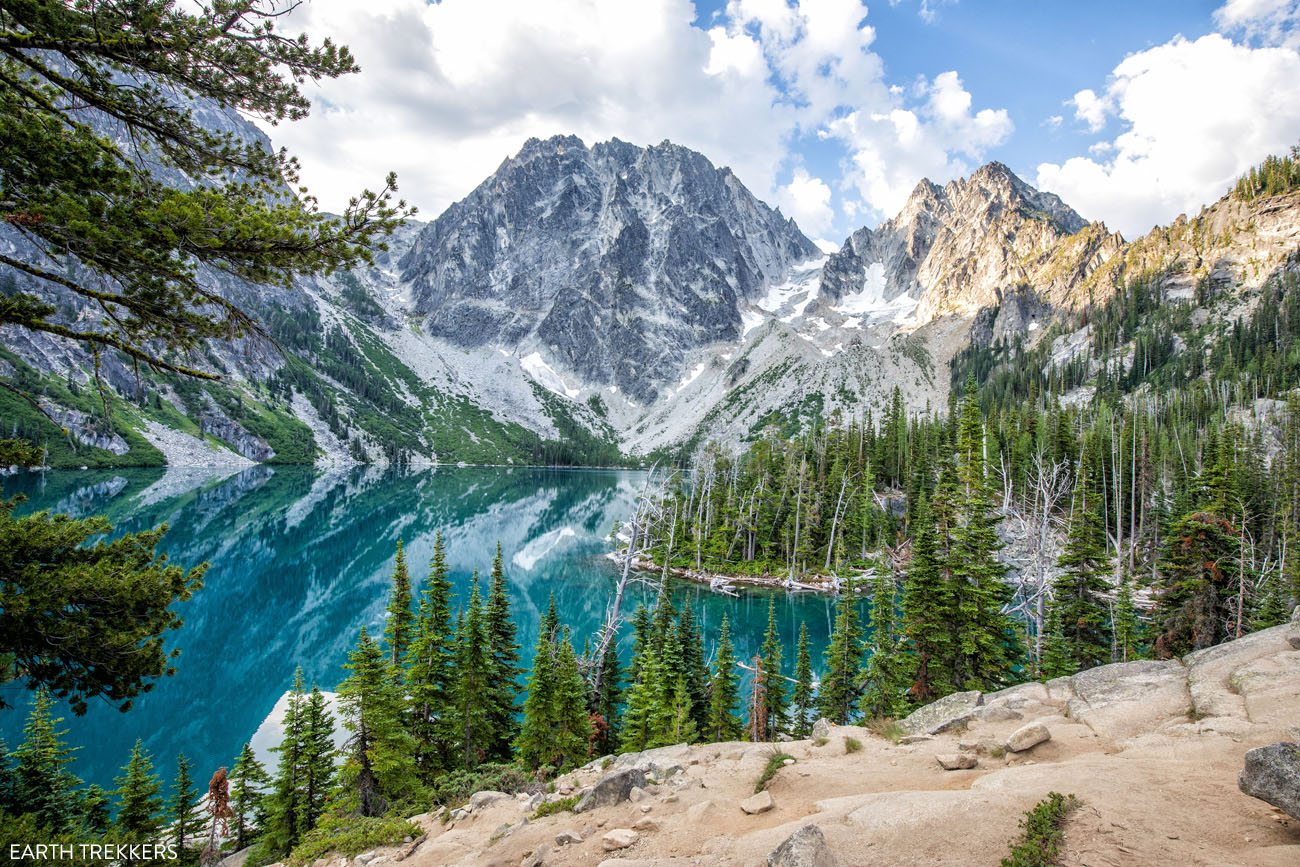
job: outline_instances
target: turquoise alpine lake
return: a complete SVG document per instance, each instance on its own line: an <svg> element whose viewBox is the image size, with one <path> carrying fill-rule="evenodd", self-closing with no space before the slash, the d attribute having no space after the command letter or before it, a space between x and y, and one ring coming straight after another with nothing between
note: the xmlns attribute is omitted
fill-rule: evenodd
<svg viewBox="0 0 1300 867"><path fill-rule="evenodd" d="M61 705L77 776L110 789L135 740L140 737L168 784L179 752L195 761L195 778L203 783L218 766L230 766L241 747L263 728L300 665L307 681L329 691L346 675L341 667L363 626L376 635L382 628L397 540L403 541L415 591L430 562L436 530L444 534L458 600L466 599L473 570L488 574L497 543L501 544L524 666L529 665L539 623L551 593L579 651L602 622L619 570L607 556L615 523L628 517L645 474L637 471L467 467L401 470L360 467L326 470L304 467L259 465L240 470L188 468L22 473L3 479L3 495L24 494L19 513L43 510L109 517L116 534L169 525L161 547L173 562L188 566L210 563L203 590L177 608L185 623L166 640L181 651L175 676L162 679L125 714L100 699L79 719ZM724 613L730 621L739 658L757 654L766 626L770 591L754 591L730 598L689 582L672 581L668 590L675 606L690 606L699 617L710 657ZM777 593L778 624L785 646L785 672L791 675L799 623L807 623L817 669L831 630L835 601L827 596ZM11 748L20 742L30 696L15 684L6 684L3 697L14 707L0 711L0 732ZM652 597L649 588L637 586L624 613ZM631 652L630 627L624 627L619 648L625 660Z"/></svg>

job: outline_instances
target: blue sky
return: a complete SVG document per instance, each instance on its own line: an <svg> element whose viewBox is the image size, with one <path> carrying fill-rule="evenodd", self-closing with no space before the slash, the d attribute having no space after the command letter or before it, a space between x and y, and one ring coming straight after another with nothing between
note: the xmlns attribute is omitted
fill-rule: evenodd
<svg viewBox="0 0 1300 867"><path fill-rule="evenodd" d="M535 0L312 0L285 22L286 29L335 38L351 46L364 72L320 86L312 118L269 132L304 160L304 177L328 208L395 168L406 194L429 219L472 189L530 137L573 132L589 143L615 136L643 145L671 138L731 167L757 194L795 217L810 236L835 244L860 225L872 226L897 212L921 176L942 183L997 158L1030 183L1057 193L1082 213L1132 237L1218 197L1237 173L1300 138L1300 0L1253 0L1062 3L956 0Z"/></svg>

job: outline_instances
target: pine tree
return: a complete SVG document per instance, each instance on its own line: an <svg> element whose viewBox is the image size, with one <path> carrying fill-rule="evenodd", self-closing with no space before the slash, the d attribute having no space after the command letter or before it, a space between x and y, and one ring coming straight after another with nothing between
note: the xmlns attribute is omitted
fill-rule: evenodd
<svg viewBox="0 0 1300 867"><path fill-rule="evenodd" d="M586 709L585 688L567 631L553 631L545 621L541 627L524 704L524 719L516 743L519 760L534 771L543 765L563 771L583 761L590 755L592 735L591 720Z"/></svg>
<svg viewBox="0 0 1300 867"><path fill-rule="evenodd" d="M498 682L484 607L478 588L478 574L474 573L471 580L470 598L458 629L455 665L456 680L453 692L453 706L447 718L449 740L457 745L459 766L467 770L472 769L485 760L491 748L500 739L491 705L497 696L492 687Z"/></svg>
<svg viewBox="0 0 1300 867"><path fill-rule="evenodd" d="M812 724L811 715L813 709L814 695L813 678L809 642L806 624L801 621L797 644L796 663L794 675L795 683L791 697L792 724L791 733L796 739L807 737L811 731Z"/></svg>
<svg viewBox="0 0 1300 867"><path fill-rule="evenodd" d="M198 796L192 777L192 763L182 752L177 759L177 772L173 784L171 797L167 804L171 839L183 859L185 850L194 844L194 838L202 823L194 813L195 803Z"/></svg>
<svg viewBox="0 0 1300 867"><path fill-rule="evenodd" d="M305 698L299 708L303 718L301 755L302 767L302 791L300 824L303 829L313 828L325 811L326 803L332 791L335 776L334 719L329 710L323 693L313 684L311 691Z"/></svg>
<svg viewBox="0 0 1300 867"><path fill-rule="evenodd" d="M162 801L159 795L162 781L154 774L152 762L141 741L137 739L127 764L123 767L121 775L115 778L118 787L115 793L117 801L116 825L126 839L139 842L151 841L162 825L159 814L162 809Z"/></svg>
<svg viewBox="0 0 1300 867"><path fill-rule="evenodd" d="M1280 575L1275 574L1269 576L1264 585L1251 621L1251 629L1259 630L1283 624L1289 620L1289 612L1284 597L1285 593Z"/></svg>
<svg viewBox="0 0 1300 867"><path fill-rule="evenodd" d="M1071 647L1064 633L1061 621L1061 608L1049 605L1047 618L1044 629L1041 658L1039 664L1041 678L1045 680L1072 675L1079 670L1077 661L1071 652Z"/></svg>
<svg viewBox="0 0 1300 867"><path fill-rule="evenodd" d="M763 662L760 678L764 695L763 712L765 717L764 728L770 738L774 738L785 729L788 703L786 682L781 673L783 654L783 648L778 629L774 595L769 600L768 621L763 643L759 649Z"/></svg>
<svg viewBox="0 0 1300 867"><path fill-rule="evenodd" d="M24 741L13 753L14 766L11 773L12 803L16 812L34 815L40 828L59 833L70 830L74 820L75 788L80 782L68 769L73 754L62 738L68 732L57 728L62 719L53 715L53 700L46 689L40 689L31 702L31 710L23 728Z"/></svg>
<svg viewBox="0 0 1300 867"><path fill-rule="evenodd" d="M401 723L404 706L403 696L395 685L391 664L363 626L356 649L350 652L344 668L351 673L338 687L338 699L344 726L351 734L343 750L345 759L339 775L341 799L363 816L372 817L382 816L390 806L418 792L413 740Z"/></svg>
<svg viewBox="0 0 1300 867"><path fill-rule="evenodd" d="M235 842L235 851L241 851L256 840L266 825L266 789L270 782L270 778L249 745L245 742L233 767L230 777L230 803L234 814L231 826Z"/></svg>
<svg viewBox="0 0 1300 867"><path fill-rule="evenodd" d="M620 705L622 701L621 672L616 638L608 643L606 648L599 693L595 698L595 712L599 718L595 748L598 754L609 754L615 749L619 739L621 728Z"/></svg>
<svg viewBox="0 0 1300 867"><path fill-rule="evenodd" d="M93 836L101 836L106 834L111 826L111 800L108 792L96 784L90 784L78 793L76 812L78 827L78 833Z"/></svg>
<svg viewBox="0 0 1300 867"><path fill-rule="evenodd" d="M409 698L408 727L415 742L415 757L422 781L430 784L437 773L456 764L447 740L439 735L443 721L451 711L456 680L454 668L456 636L452 621L451 601L452 591L442 534L439 530L435 535L434 552L428 575L421 590L418 612L406 661L406 686Z"/></svg>
<svg viewBox="0 0 1300 867"><path fill-rule="evenodd" d="M684 607L679 615L678 632L683 654L682 672L691 701L691 717L698 729L707 725L708 713L708 687L709 673L700 631L694 615L689 607Z"/></svg>
<svg viewBox="0 0 1300 867"><path fill-rule="evenodd" d="M1056 580L1051 604L1056 610L1057 620L1064 642L1064 650L1075 671L1097 666L1110 661L1112 641L1106 595L1111 587L1102 575L1109 570L1105 532L1097 507L1098 500L1093 489L1094 469L1091 449L1085 449L1076 485L1076 500L1064 549L1058 563L1063 572Z"/></svg>
<svg viewBox="0 0 1300 867"><path fill-rule="evenodd" d="M544 620L535 646L532 668L528 679L523 708L524 716L519 735L516 737L515 746L519 760L532 771L544 764L551 751L551 731L553 694L555 686L555 650L553 636Z"/></svg>
<svg viewBox="0 0 1300 867"><path fill-rule="evenodd" d="M739 740L743 732L743 724L736 712L739 699L739 680L728 618L724 615L717 642L714 669L711 680L708 734L711 741Z"/></svg>
<svg viewBox="0 0 1300 867"><path fill-rule="evenodd" d="M949 584L944 580L938 557L936 535L928 497L922 492L917 508L913 536L912 557L904 582L902 606L902 636L913 656L914 680L911 689L912 698L919 704L928 703L952 691L953 687L944 672L944 661L952 656L952 633L945 627L953 607Z"/></svg>
<svg viewBox="0 0 1300 867"><path fill-rule="evenodd" d="M1132 586L1126 573L1122 573L1116 593L1112 626L1112 634L1114 638L1114 648L1113 661L1126 662L1137 658L1141 637L1141 621L1133 594Z"/></svg>
<svg viewBox="0 0 1300 867"><path fill-rule="evenodd" d="M1232 606L1236 602L1235 590L1239 551L1239 530L1221 516L1198 511L1180 518L1169 530L1157 566L1159 581L1157 593L1157 611L1160 633L1154 644L1154 653L1163 658L1178 656L1228 640L1231 636Z"/></svg>
<svg viewBox="0 0 1300 867"><path fill-rule="evenodd" d="M972 375L967 384L966 395L960 407L955 465L962 519L952 533L952 549L949 567L952 598L956 602L954 635L957 639L952 667L956 684L967 689L988 689L1003 685L1010 679L1014 665L1021 655L1020 644L1014 625L1004 610L1011 600L1011 590L1004 582L1005 568L994 556L1002 546L995 528L1001 517L992 508L985 470L984 452L985 444L984 428Z"/></svg>
<svg viewBox="0 0 1300 867"><path fill-rule="evenodd" d="M692 716L692 698L685 677L679 673L672 692L671 721L664 739L671 744L695 742L698 738L698 732Z"/></svg>
<svg viewBox="0 0 1300 867"><path fill-rule="evenodd" d="M487 746L488 757L505 762L510 759L516 724L515 718L516 710L515 701L519 691L518 680L521 672L517 665L519 658L516 628L511 617L507 583L503 567L503 556L498 542L491 572L485 619L490 649L493 661L488 689L492 736Z"/></svg>
<svg viewBox="0 0 1300 867"><path fill-rule="evenodd" d="M415 617L411 609L412 601L410 580L402 542L399 538L396 547L395 567L392 577L385 624L383 634L393 668L399 675L412 639Z"/></svg>
<svg viewBox="0 0 1300 867"><path fill-rule="evenodd" d="M906 691L908 687L908 661L905 657L903 643L895 631L895 586L892 573L880 568L875 579L871 616L872 650L863 678L865 686L861 701L861 709L866 716L873 718L896 718L903 715L906 707Z"/></svg>
<svg viewBox="0 0 1300 867"><path fill-rule="evenodd" d="M286 701L286 709L281 722L283 737L280 743L271 750L278 755L277 770L272 789L266 800L266 820L259 845L259 856L271 861L285 856L296 847L309 828L303 826L301 819L304 809L303 796L306 722L304 684L301 668L297 668Z"/></svg>
<svg viewBox="0 0 1300 867"><path fill-rule="evenodd" d="M816 705L818 712L832 722L843 725L848 723L857 699L863 652L862 634L856 603L848 594L842 594L837 601L836 622L824 654L825 671L818 690Z"/></svg>

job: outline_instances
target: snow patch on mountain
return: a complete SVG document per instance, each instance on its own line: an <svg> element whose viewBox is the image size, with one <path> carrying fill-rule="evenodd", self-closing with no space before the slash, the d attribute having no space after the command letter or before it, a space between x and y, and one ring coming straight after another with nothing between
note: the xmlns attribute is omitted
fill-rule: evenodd
<svg viewBox="0 0 1300 867"><path fill-rule="evenodd" d="M540 353L535 351L521 359L521 366L539 385L556 394L571 399L576 399L581 393L581 388L569 388L563 377L544 361Z"/></svg>

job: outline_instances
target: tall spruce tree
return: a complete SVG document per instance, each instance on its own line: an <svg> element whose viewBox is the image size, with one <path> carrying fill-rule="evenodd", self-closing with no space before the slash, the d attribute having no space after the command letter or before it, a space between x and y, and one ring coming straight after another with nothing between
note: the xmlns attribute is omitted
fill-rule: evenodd
<svg viewBox="0 0 1300 867"><path fill-rule="evenodd" d="M9 775L11 790L9 797L10 807L16 814L32 814L40 828L57 833L70 830L74 819L76 799L75 788L80 782L69 770L73 752L62 738L68 731L57 728L62 718L54 716L52 699L47 690L41 688L32 699L30 712L23 728L24 740L12 755L14 765Z"/></svg>
<svg viewBox="0 0 1300 867"><path fill-rule="evenodd" d="M487 746L488 757L501 761L508 761L511 757L512 744L517 726L515 701L519 691L519 645L516 639L516 628L511 617L507 581L504 571L501 547L498 541L492 566L489 591L486 606L485 620L493 664L490 670L489 711L491 718L492 739Z"/></svg>
<svg viewBox="0 0 1300 867"><path fill-rule="evenodd" d="M863 651L862 632L856 602L849 594L842 594L837 601L835 623L828 646L824 652L825 670L817 693L816 706L819 713L834 723L848 724L858 697Z"/></svg>
<svg viewBox="0 0 1300 867"><path fill-rule="evenodd" d="M1005 611L1011 600L1011 588L1004 582L1005 568L994 556L1002 546L995 528L1002 517L993 509L985 469L985 431L972 374L960 406L955 463L961 519L954 531L950 566L952 596L955 601L956 645L953 661L954 680L965 689L988 689L1003 685L1011 679L1013 667L1021 656L1020 642L1012 621Z"/></svg>
<svg viewBox="0 0 1300 867"><path fill-rule="evenodd" d="M325 811L327 801L333 790L335 773L334 720L323 694L314 683L298 708L302 718L301 774L302 788L300 823L304 829L313 828Z"/></svg>
<svg viewBox="0 0 1300 867"><path fill-rule="evenodd" d="M456 644L455 670L456 678L453 694L453 705L447 719L447 738L456 745L458 765L468 770L483 762L499 739L493 703L500 696L493 690L499 681L495 671L496 663L493 655L486 614L478 585L478 576L476 571L472 576L470 596L459 625Z"/></svg>
<svg viewBox="0 0 1300 867"><path fill-rule="evenodd" d="M253 843L266 825L266 792L270 779L265 769L257 759L249 744L245 742L230 774L230 803L233 814L231 825L236 851L241 851Z"/></svg>
<svg viewBox="0 0 1300 867"><path fill-rule="evenodd" d="M1106 534L1097 508L1100 500L1095 491L1093 449L1084 449L1075 487L1076 498L1064 549L1058 561L1062 572L1054 584L1051 605L1056 611L1066 654L1076 671L1110 662L1113 637L1110 628L1109 606L1106 599L1110 586L1103 576L1109 569Z"/></svg>
<svg viewBox="0 0 1300 867"><path fill-rule="evenodd" d="M202 824L200 818L194 814L198 795L192 776L192 762L182 752L177 759L177 771L172 787L172 793L167 804L167 819L170 824L170 838L183 860L187 860L186 850L192 848L196 842L195 838Z"/></svg>
<svg viewBox="0 0 1300 867"><path fill-rule="evenodd" d="M906 691L909 686L908 673L909 661L905 654L904 643L895 630L895 603L896 589L892 573L883 568L878 570L875 580L871 616L871 651L863 678L865 684L860 706L863 713L870 718L896 718L903 715L906 707Z"/></svg>
<svg viewBox="0 0 1300 867"><path fill-rule="evenodd" d="M301 821L305 807L303 794L306 734L305 685L300 666L295 673L286 701L286 708L281 723L283 734L281 743L271 749L278 755L277 770L272 789L266 800L266 819L257 854L269 862L288 855L309 829Z"/></svg>
<svg viewBox="0 0 1300 867"><path fill-rule="evenodd" d="M706 727L708 717L708 684L709 674L699 625L689 606L684 606L678 618L678 630L683 656L681 672L691 699L691 719L695 722L697 729Z"/></svg>
<svg viewBox="0 0 1300 867"><path fill-rule="evenodd" d="M1178 656L1228 640L1232 636L1233 610L1240 555L1240 529L1224 518L1208 512L1194 512L1181 518L1168 530L1158 564L1157 611L1160 632L1154 643L1154 653L1163 658Z"/></svg>
<svg viewBox="0 0 1300 867"><path fill-rule="evenodd" d="M396 545L395 564L386 612L383 636L394 671L400 675L402 665L410 645L415 621L415 615L412 610L411 584L402 542L399 538Z"/></svg>
<svg viewBox="0 0 1300 867"><path fill-rule="evenodd" d="M153 770L152 760L143 747L142 741L136 740L128 761L115 781L118 785L115 794L117 803L116 826L124 838L136 842L150 842L162 826L160 814L163 806L160 796L161 782Z"/></svg>
<svg viewBox="0 0 1300 867"><path fill-rule="evenodd" d="M912 539L912 557L904 580L901 635L913 656L911 696L919 704L928 703L952 691L953 687L944 669L944 663L951 657L953 636L947 628L953 606L951 587L944 578L938 556L936 535L928 497L923 491L916 509Z"/></svg>
<svg viewBox="0 0 1300 867"><path fill-rule="evenodd" d="M620 705L622 701L621 672L616 638L607 644L599 692L595 697L595 712L598 716L595 747L598 754L607 754L612 752L618 743L621 729Z"/></svg>
<svg viewBox="0 0 1300 867"><path fill-rule="evenodd" d="M760 648L762 667L760 677L763 694L764 729L770 738L774 738L785 729L789 703L787 683L782 674L783 648L778 628L775 601L775 596L769 597L768 620L763 642Z"/></svg>
<svg viewBox="0 0 1300 867"><path fill-rule="evenodd" d="M743 722L736 713L739 700L739 678L728 618L724 615L718 638L710 689L710 709L707 733L712 741L739 740L743 733Z"/></svg>
<svg viewBox="0 0 1300 867"><path fill-rule="evenodd" d="M806 623L801 621L797 642L796 661L794 675L795 683L791 697L791 713L792 717L791 734L797 739L806 737L811 733L812 721L811 717L815 695L808 633Z"/></svg>
<svg viewBox="0 0 1300 867"><path fill-rule="evenodd" d="M381 816L393 805L414 797L419 789L414 758L414 741L403 725L404 698L395 683L391 664L363 626L356 648L350 652L344 668L351 673L338 687L338 700L344 726L351 734L343 749L344 761L339 773L339 788L341 801L366 818Z"/></svg>
<svg viewBox="0 0 1300 867"><path fill-rule="evenodd" d="M1134 598L1132 585L1127 573L1121 573L1113 611L1112 632L1114 643L1113 662L1126 662L1137 658L1141 639L1141 620Z"/></svg>
<svg viewBox="0 0 1300 867"><path fill-rule="evenodd" d="M455 758L447 740L440 736L440 730L452 707L456 678L454 666L456 634L453 626L451 605L452 589L442 534L440 530L435 534L434 551L428 574L422 586L414 631L407 656L406 687L408 694L407 724L415 743L415 759L421 779L430 784L437 774L455 764Z"/></svg>

